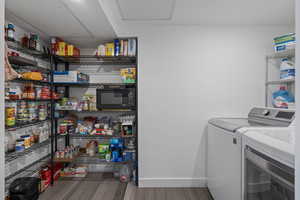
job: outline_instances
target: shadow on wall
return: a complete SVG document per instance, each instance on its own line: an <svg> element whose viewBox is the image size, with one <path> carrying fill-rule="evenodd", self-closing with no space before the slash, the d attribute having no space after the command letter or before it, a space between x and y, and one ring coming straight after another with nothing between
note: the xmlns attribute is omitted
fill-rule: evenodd
<svg viewBox="0 0 300 200"><path fill-rule="evenodd" d="M206 188L207 186L207 180L206 182L207 174L207 145L208 131L208 127L207 124L204 128L202 135L201 133L202 137L200 139L200 143L199 143L196 155L195 164L193 175L193 177L196 177L200 179L199 182L200 184L205 186ZM203 176L204 173L204 178ZM203 168L204 166L204 170Z"/></svg>

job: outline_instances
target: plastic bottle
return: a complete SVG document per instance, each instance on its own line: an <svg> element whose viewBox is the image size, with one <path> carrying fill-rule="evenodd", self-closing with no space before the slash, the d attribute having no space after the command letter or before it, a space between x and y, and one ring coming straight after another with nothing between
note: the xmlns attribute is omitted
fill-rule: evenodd
<svg viewBox="0 0 300 200"><path fill-rule="evenodd" d="M119 174L120 172L120 181L123 182L128 182L130 181L130 177L131 175L130 170L128 165L123 165L121 168Z"/></svg>
<svg viewBox="0 0 300 200"><path fill-rule="evenodd" d="M287 91L285 86L281 86L279 90L273 93L273 106L277 108L288 108L288 104L294 102L294 97L291 95L290 95L288 91Z"/></svg>
<svg viewBox="0 0 300 200"><path fill-rule="evenodd" d="M295 77L295 66L294 62L293 62L290 60L286 58L283 58L280 67L280 78L281 80L285 80L294 79Z"/></svg>

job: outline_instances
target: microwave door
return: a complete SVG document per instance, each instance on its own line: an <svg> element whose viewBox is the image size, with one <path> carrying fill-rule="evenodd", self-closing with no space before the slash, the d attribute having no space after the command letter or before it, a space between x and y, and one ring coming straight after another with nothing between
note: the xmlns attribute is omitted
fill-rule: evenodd
<svg viewBox="0 0 300 200"><path fill-rule="evenodd" d="M112 90L101 90L97 92L97 105L99 109L129 109L133 106L130 100L131 99L130 90L114 89Z"/></svg>

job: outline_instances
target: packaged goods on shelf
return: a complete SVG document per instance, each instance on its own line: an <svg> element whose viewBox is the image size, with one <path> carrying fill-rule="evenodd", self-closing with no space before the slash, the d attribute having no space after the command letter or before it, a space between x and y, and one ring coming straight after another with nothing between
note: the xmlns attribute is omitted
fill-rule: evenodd
<svg viewBox="0 0 300 200"><path fill-rule="evenodd" d="M289 104L295 102L295 100L292 94L289 93L284 86L280 86L280 89L272 94L273 102L273 106L276 108L289 108Z"/></svg>
<svg viewBox="0 0 300 200"><path fill-rule="evenodd" d="M62 176L60 177L75 177L80 178L78 177L82 178L86 177L88 171L87 170L87 166L79 165L80 166L67 167L62 170L60 175Z"/></svg>
<svg viewBox="0 0 300 200"><path fill-rule="evenodd" d="M77 155L78 157L79 151L79 146L75 146L72 145L68 146L63 149L59 150L55 152L55 160L58 161L63 161L68 159L72 159L76 158Z"/></svg>
<svg viewBox="0 0 300 200"><path fill-rule="evenodd" d="M105 47L106 45L106 56L114 56L114 43L106 43Z"/></svg>
<svg viewBox="0 0 300 200"><path fill-rule="evenodd" d="M50 165L44 165L46 166L42 166L40 171L41 185L41 192L45 191L50 185L51 183L52 169ZM55 163L53 167L53 177L55 181L58 180L61 175L61 173L63 166L61 163Z"/></svg>
<svg viewBox="0 0 300 200"><path fill-rule="evenodd" d="M280 66L280 80L288 80L295 79L295 63L287 58L283 58L285 59L282 59Z"/></svg>
<svg viewBox="0 0 300 200"><path fill-rule="evenodd" d="M106 56L106 49L105 45L99 45L97 51L96 55L101 56Z"/></svg>
<svg viewBox="0 0 300 200"><path fill-rule="evenodd" d="M83 111L97 111L96 104L96 96L94 95L85 95L79 100L76 98L63 98L57 103L56 104L56 110L64 110Z"/></svg>
<svg viewBox="0 0 300 200"><path fill-rule="evenodd" d="M18 152L22 152L26 149L30 148L34 145L44 142L49 139L50 133L50 125L46 123L42 125L41 125L31 128L19 129L15 129L7 130L5 136L5 145L6 153Z"/></svg>
<svg viewBox="0 0 300 200"><path fill-rule="evenodd" d="M81 73L78 71L67 71L63 72L55 71L53 77L54 75L54 82L59 83L88 83L89 81L89 75L82 73Z"/></svg>
<svg viewBox="0 0 300 200"><path fill-rule="evenodd" d="M51 51L54 55L65 56L80 56L80 49L77 48L73 45L67 43L60 38L58 37L53 37L51 40Z"/></svg>
<svg viewBox="0 0 300 200"><path fill-rule="evenodd" d="M100 44L95 52L95 55L100 56L136 56L136 54L137 44L136 39L116 39L112 42L106 43L104 44Z"/></svg>
<svg viewBox="0 0 300 200"><path fill-rule="evenodd" d="M278 52L291 49L295 49L296 43L296 34L294 33L291 33L287 34L280 36L274 38L274 47L276 52Z"/></svg>
<svg viewBox="0 0 300 200"><path fill-rule="evenodd" d="M29 80L42 81L48 82L50 79L50 74L48 73L46 73L36 69L32 69L32 70L25 68L16 68L16 72L17 72L21 75L20 79L21 78L25 80ZM34 68L33 66L32 68Z"/></svg>
<svg viewBox="0 0 300 200"><path fill-rule="evenodd" d="M115 121L110 117L104 117L97 119L99 118L93 117L86 117L82 120L78 120L77 124L76 133L80 135L90 135L109 136L113 136L116 131L117 133L120 129L119 128L119 123Z"/></svg>
<svg viewBox="0 0 300 200"><path fill-rule="evenodd" d="M64 119L66 120L62 120L59 125L58 130L59 131L58 134L63 134L61 135L70 134L74 134L75 132L75 121L71 119Z"/></svg>
<svg viewBox="0 0 300 200"><path fill-rule="evenodd" d="M135 83L136 81L136 68L124 68L126 69L122 69L121 68L120 73L123 83Z"/></svg>
<svg viewBox="0 0 300 200"><path fill-rule="evenodd" d="M25 72L21 74L23 79L28 80L35 80L39 81L43 80L43 77L41 72Z"/></svg>
<svg viewBox="0 0 300 200"><path fill-rule="evenodd" d="M100 159L105 159L106 161L110 161L111 159L111 153L109 148L109 144L99 144L98 146L98 150Z"/></svg>
<svg viewBox="0 0 300 200"><path fill-rule="evenodd" d="M51 92L49 86L41 86L35 85L31 83L27 83L23 85L9 84L8 84L4 87L6 87L5 98L7 100L33 100L31 101L38 100L50 100L51 98ZM57 99L60 97L54 91L53 94L53 99Z"/></svg>
<svg viewBox="0 0 300 200"><path fill-rule="evenodd" d="M136 44L137 46L136 41L136 39L128 39L128 56L136 56L136 48L137 50Z"/></svg>

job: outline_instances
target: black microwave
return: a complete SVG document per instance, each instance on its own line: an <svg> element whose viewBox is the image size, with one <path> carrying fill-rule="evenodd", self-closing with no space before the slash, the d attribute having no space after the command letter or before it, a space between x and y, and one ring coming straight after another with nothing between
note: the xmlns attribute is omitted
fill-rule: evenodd
<svg viewBox="0 0 300 200"><path fill-rule="evenodd" d="M97 88L96 94L97 98L97 108L100 109L135 109L136 103L136 90L134 86L124 85L102 85Z"/></svg>

